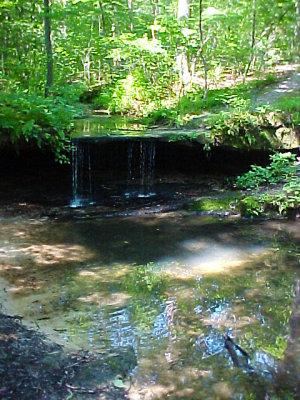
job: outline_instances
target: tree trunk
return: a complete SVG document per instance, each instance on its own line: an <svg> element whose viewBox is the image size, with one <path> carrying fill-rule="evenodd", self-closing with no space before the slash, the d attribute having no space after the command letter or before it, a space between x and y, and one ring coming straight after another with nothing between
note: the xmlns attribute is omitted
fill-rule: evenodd
<svg viewBox="0 0 300 400"><path fill-rule="evenodd" d="M133 24L133 0L128 0L128 6L129 18L130 28L130 32L133 33L133 27L134 29Z"/></svg>
<svg viewBox="0 0 300 400"><path fill-rule="evenodd" d="M189 8L190 2L192 0L178 0L177 17L178 20L184 18L189 18L190 16L190 6Z"/></svg>
<svg viewBox="0 0 300 400"><path fill-rule="evenodd" d="M3 76L5 76L5 63L4 61L5 57L3 52L1 55L1 67Z"/></svg>
<svg viewBox="0 0 300 400"><path fill-rule="evenodd" d="M177 62L177 66L179 70L180 79L181 83L181 87L180 92L189 83L191 79L191 75L189 66L189 62L188 57L184 49L180 55L179 53L176 58ZM190 1L192 0L178 0L177 15L177 19L179 20L186 19L190 17ZM187 37L187 33L186 33L184 28L183 27L182 32L183 36Z"/></svg>
<svg viewBox="0 0 300 400"><path fill-rule="evenodd" d="M47 59L46 63L47 67L47 73L45 91L45 96L46 98L49 94L50 89L53 83L53 55L52 51L51 34L51 26L50 9L49 0L44 0L44 27L45 39L46 53Z"/></svg>
<svg viewBox="0 0 300 400"><path fill-rule="evenodd" d="M83 60L82 59L84 70L84 79L86 79L90 85L91 79L91 69L90 71L91 63L90 57L91 49L91 45L93 38L94 21L92 16L90 31L90 39L87 46Z"/></svg>
<svg viewBox="0 0 300 400"><path fill-rule="evenodd" d="M200 42L200 46L199 53L202 63L204 70L204 89L203 100L205 101L207 97L208 84L207 71L207 64L204 53L204 49L203 32L202 22L203 8L203 0L199 0L199 28Z"/></svg>
<svg viewBox="0 0 300 400"><path fill-rule="evenodd" d="M99 0L99 7L101 15L102 25L103 36L107 35L106 34L106 28L104 12L102 2L103 1ZM100 35L100 28L99 30L99 37Z"/></svg>
<svg viewBox="0 0 300 400"><path fill-rule="evenodd" d="M157 16L159 11L158 10L158 0L154 0L153 3L153 17L154 17L153 19L154 23L153 21L154 26L156 25L157 21ZM151 33L153 41L154 40L156 39L155 34L155 30L152 26Z"/></svg>
<svg viewBox="0 0 300 400"><path fill-rule="evenodd" d="M250 68L255 56L254 52L255 48L256 26L256 0L252 0L252 23L251 42L251 53L250 55L248 64L245 70L244 77L244 81L245 81Z"/></svg>
<svg viewBox="0 0 300 400"><path fill-rule="evenodd" d="M300 55L299 56L300 41L300 7L299 0L295 0L296 21L295 29L296 53L296 57L299 61Z"/></svg>

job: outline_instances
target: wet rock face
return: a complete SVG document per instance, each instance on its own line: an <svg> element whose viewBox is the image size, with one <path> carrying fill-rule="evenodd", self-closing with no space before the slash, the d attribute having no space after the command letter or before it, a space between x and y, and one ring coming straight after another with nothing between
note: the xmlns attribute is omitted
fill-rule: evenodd
<svg viewBox="0 0 300 400"><path fill-rule="evenodd" d="M107 182L113 182L122 185L129 185L139 194L141 186L145 190L140 191L144 196L152 192L151 185L162 182L172 182L177 179L192 179L196 181L207 175L236 175L248 170L251 164L266 164L268 160L268 153L261 151L248 151L222 147L212 147L210 151L204 151L204 144L191 140L168 141L165 137L159 138L97 137L74 138L77 150L73 152L72 165L62 165L55 163L52 155L46 152L29 149L18 154L10 148L1 149L0 166L0 194L2 200L8 199L22 202L53 203L68 204L75 195L89 198L96 190L101 191Z"/></svg>
<svg viewBox="0 0 300 400"><path fill-rule="evenodd" d="M77 162L81 163L83 158L86 164L86 169L92 162L92 168L103 174L103 176L109 172L111 177L116 179L132 177L136 179L142 177L143 170L146 176L154 173L157 178L162 174L184 173L188 175L194 174L213 173L225 173L240 172L248 169L251 164L256 163L260 164L268 162L268 158L269 152L261 150L249 150L218 146L212 146L209 151L204 149L204 145L195 140L184 140L168 141L165 137L159 138L144 138L114 137L110 139L106 137L81 137L73 140L73 149L75 149L75 153L80 153Z"/></svg>
<svg viewBox="0 0 300 400"><path fill-rule="evenodd" d="M249 152L233 149L226 149L217 147L213 148L208 152L204 150L204 146L196 141L181 141L169 142L164 138L137 138L123 137L110 139L98 137L81 137L73 140L72 162L73 174L72 182L73 186L73 200L72 205L76 207L90 204L97 202L97 198L103 197L105 183L116 183L127 186L128 197L149 197L157 192L153 186L163 181L175 181L180 175L184 179L191 179L198 180L205 174L213 175L218 174L236 174L247 169L249 165L257 162L264 163L267 159L267 153L257 151Z"/></svg>

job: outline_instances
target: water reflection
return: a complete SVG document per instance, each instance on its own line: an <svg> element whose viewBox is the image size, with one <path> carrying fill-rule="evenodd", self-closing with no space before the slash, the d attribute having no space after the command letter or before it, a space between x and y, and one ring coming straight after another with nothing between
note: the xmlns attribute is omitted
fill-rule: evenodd
<svg viewBox="0 0 300 400"><path fill-rule="evenodd" d="M141 134L145 130L146 126L141 123L130 118L116 116L112 117L112 116L95 115L88 118L76 120L74 124L74 129L72 135L74 137L107 135L116 134L120 135L124 134L128 135L133 134L131 135Z"/></svg>
<svg viewBox="0 0 300 400"><path fill-rule="evenodd" d="M20 218L3 220L0 227L1 261L0 274L8 283L9 306L14 313L21 314L28 320L35 321L55 339L69 346L77 346L91 351L112 354L119 348L136 357L136 365L132 372L131 399L158 398L186 399L245 398L252 393L255 399L271 390L279 359L283 357L286 347L293 292L291 288L298 274L297 241L285 230L291 226L283 223L259 223L224 221L206 217L161 216L100 219L62 222L47 220L32 221ZM250 356L254 374L236 367L224 345L224 334L229 334Z"/></svg>

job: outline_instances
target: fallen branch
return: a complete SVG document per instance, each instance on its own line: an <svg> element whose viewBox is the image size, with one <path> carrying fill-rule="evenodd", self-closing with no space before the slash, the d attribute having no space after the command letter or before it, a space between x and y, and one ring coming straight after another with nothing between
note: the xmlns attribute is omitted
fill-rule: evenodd
<svg viewBox="0 0 300 400"><path fill-rule="evenodd" d="M65 385L67 389L81 393L95 394L99 391L103 391L104 390L100 388L94 389L90 389L82 387L74 386L70 385L66 383Z"/></svg>
<svg viewBox="0 0 300 400"><path fill-rule="evenodd" d="M250 357L247 352L234 342L232 338L231 338L228 334L224 336L225 343L225 347L228 351L233 363L236 367L241 367L245 368L253 370L251 369L253 368L249 365ZM242 353L239 356L238 352Z"/></svg>

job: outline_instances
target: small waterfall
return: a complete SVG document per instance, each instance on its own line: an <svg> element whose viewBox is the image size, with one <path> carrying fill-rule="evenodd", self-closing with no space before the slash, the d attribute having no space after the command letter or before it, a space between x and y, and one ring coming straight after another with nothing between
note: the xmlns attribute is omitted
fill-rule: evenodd
<svg viewBox="0 0 300 400"><path fill-rule="evenodd" d="M153 188L154 182L155 156L156 150L155 141L146 139L134 139L103 141L95 140L88 138L73 139L72 150L73 190L73 199L71 203L71 207L79 207L92 204L96 201L102 201L104 196L116 195L116 190L124 192L121 188L124 184L126 185L125 196L130 198L139 197L149 197L155 195Z"/></svg>
<svg viewBox="0 0 300 400"><path fill-rule="evenodd" d="M133 169L133 152L134 146L132 142L129 142L127 148L127 182L129 183L134 180Z"/></svg>
<svg viewBox="0 0 300 400"><path fill-rule="evenodd" d="M92 173L91 160L90 143L81 141L77 141L72 143L72 165L73 175L72 179L73 191L73 199L71 203L71 207L78 207L90 204L92 204L93 200Z"/></svg>
<svg viewBox="0 0 300 400"><path fill-rule="evenodd" d="M138 140L140 141L129 142L127 148L127 180L129 185L129 189L126 193L126 197L149 197L155 194L153 191L155 164L155 142L151 140Z"/></svg>

